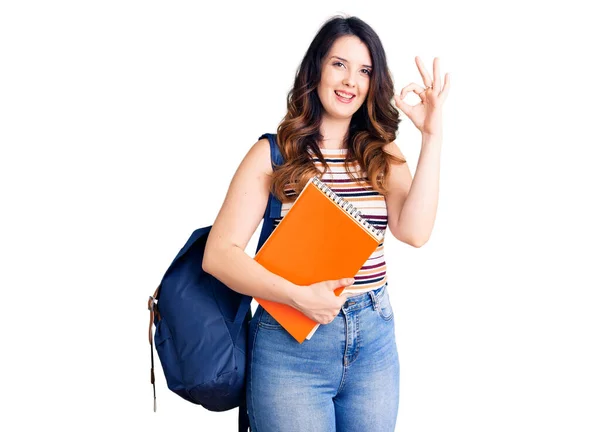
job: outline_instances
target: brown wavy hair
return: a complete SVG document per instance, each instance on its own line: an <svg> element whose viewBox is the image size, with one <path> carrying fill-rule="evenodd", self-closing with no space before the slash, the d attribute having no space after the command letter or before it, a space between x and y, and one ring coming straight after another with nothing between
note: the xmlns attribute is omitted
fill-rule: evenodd
<svg viewBox="0 0 600 432"><path fill-rule="evenodd" d="M348 149L345 161L345 168L350 177L361 184L365 184L350 171L351 164L357 163L373 189L384 195L388 194L387 181L390 163L403 163L407 162L384 151L383 147L396 138L396 132L401 121L398 110L392 103L394 90L391 73L388 68L385 52L379 37L368 24L356 17L344 17L337 14L324 23L311 43L297 71L294 84L287 97L287 113L277 128L277 141L284 160L283 164L274 168L270 191L282 202L292 202L313 175L322 178L322 174L315 166L308 151L310 148L327 171L328 166L317 143L324 139L320 132L323 110L317 91L321 76L322 63L334 43L339 37L350 35L358 37L368 48L372 61L372 72L366 99L352 117L348 131L344 139L344 146ZM285 188L289 184L294 192L286 193Z"/></svg>

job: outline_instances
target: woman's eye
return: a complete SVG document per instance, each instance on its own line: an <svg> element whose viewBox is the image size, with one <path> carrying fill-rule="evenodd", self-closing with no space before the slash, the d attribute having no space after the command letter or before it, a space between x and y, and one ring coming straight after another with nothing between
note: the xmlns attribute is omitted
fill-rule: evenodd
<svg viewBox="0 0 600 432"><path fill-rule="evenodd" d="M371 70L367 69L363 69L361 70L369 76L371 76L372 73ZM340 62L336 62L332 64L335 66L336 66L340 65L345 67L346 66L342 63Z"/></svg>

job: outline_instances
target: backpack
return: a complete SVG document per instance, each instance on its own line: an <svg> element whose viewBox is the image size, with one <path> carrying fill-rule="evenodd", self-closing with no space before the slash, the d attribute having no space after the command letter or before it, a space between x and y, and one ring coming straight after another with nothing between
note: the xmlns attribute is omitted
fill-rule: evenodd
<svg viewBox="0 0 600 432"><path fill-rule="evenodd" d="M249 425L245 394L245 375L248 323L252 317L250 305L253 298L232 290L201 268L206 242L212 226L207 226L195 230L169 266L153 296L148 299L148 308L150 312L149 337L151 352L151 379L154 395L154 411L156 411L156 398L152 333L152 324L155 326L154 342L169 389L188 401L200 405L209 410L219 412L239 407L238 424L239 432L247 432ZM260 249L273 230L273 219L280 217L282 203L270 193L256 252ZM271 162L274 167L284 162L276 141L276 134L264 134L258 139L269 138L271 153Z"/></svg>

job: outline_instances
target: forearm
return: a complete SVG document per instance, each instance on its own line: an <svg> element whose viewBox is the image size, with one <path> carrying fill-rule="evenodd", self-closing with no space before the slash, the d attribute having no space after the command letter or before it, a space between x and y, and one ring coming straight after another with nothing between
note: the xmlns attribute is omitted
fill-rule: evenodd
<svg viewBox="0 0 600 432"><path fill-rule="evenodd" d="M410 190L404 204L399 218L398 225L403 233L407 233L406 238L411 238L411 243L418 247L427 242L432 232L437 211L439 192L440 163L442 136L423 135L421 150L417 166Z"/></svg>
<svg viewBox="0 0 600 432"><path fill-rule="evenodd" d="M295 307L293 299L298 286L279 276L269 271L238 247L233 245L217 249L213 249L205 251L203 266L204 270L219 280L231 289L245 295L273 301Z"/></svg>

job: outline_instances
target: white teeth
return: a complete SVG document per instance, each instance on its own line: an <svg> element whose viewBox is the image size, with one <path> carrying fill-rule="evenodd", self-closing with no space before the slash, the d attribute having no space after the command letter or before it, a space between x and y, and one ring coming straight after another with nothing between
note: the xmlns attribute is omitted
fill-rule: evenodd
<svg viewBox="0 0 600 432"><path fill-rule="evenodd" d="M334 91L337 95L343 98L348 99L350 99L355 96L353 95L346 95L345 93L343 94L337 91Z"/></svg>

